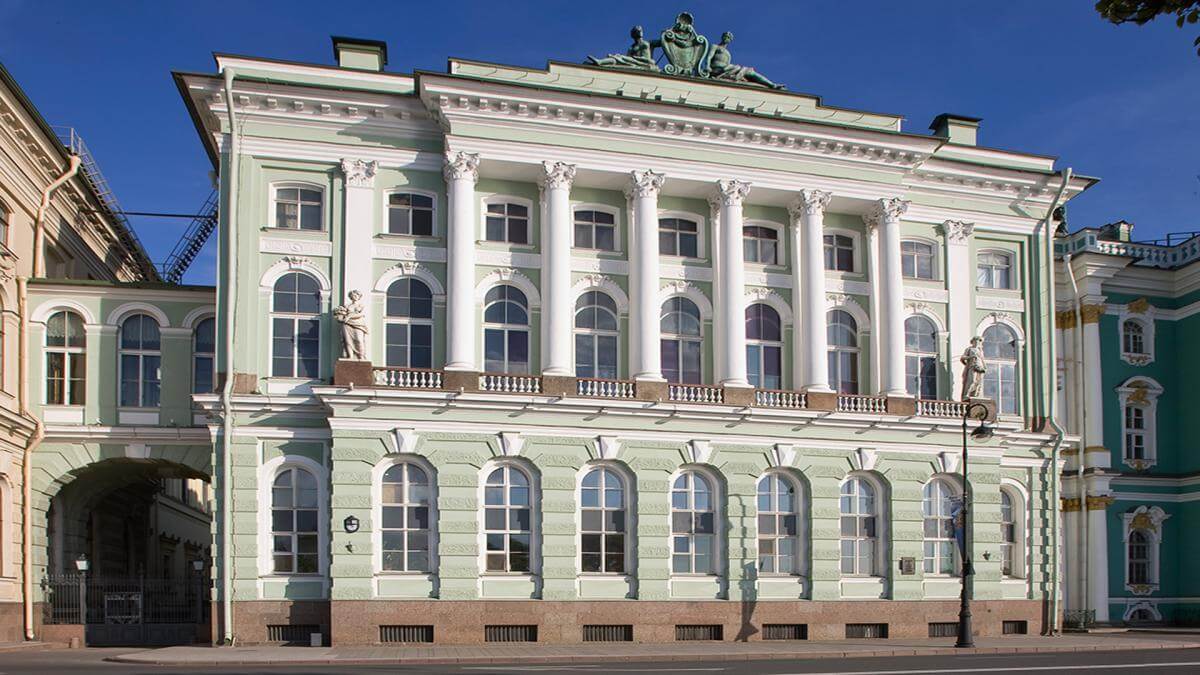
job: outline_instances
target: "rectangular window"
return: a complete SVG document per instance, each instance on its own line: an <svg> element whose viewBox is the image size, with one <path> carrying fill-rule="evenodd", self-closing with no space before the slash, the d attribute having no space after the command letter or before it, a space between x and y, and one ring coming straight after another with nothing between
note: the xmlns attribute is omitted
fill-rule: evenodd
<svg viewBox="0 0 1200 675"><path fill-rule="evenodd" d="M419 236L433 236L433 198L426 195L406 193L393 193L388 196L388 232L392 234L399 234Z"/></svg>
<svg viewBox="0 0 1200 675"><path fill-rule="evenodd" d="M275 194L275 227L285 229L308 230L318 231L323 229L322 214L322 193L318 190L299 188L278 188Z"/></svg>
<svg viewBox="0 0 1200 675"><path fill-rule="evenodd" d="M903 241L901 245L902 275L906 278L931 280L935 278L934 269L934 257L933 246L924 242L910 241Z"/></svg>
<svg viewBox="0 0 1200 675"><path fill-rule="evenodd" d="M689 220L676 218L664 218L659 220L659 246L661 255L676 256L690 258L698 258L698 223Z"/></svg>
<svg viewBox="0 0 1200 675"><path fill-rule="evenodd" d="M853 247L853 238L843 235L827 234L823 236L824 252L824 265L826 270L850 272L854 272Z"/></svg>
<svg viewBox="0 0 1200 675"><path fill-rule="evenodd" d="M518 244L529 244L529 219L528 206L512 203L494 203L487 205L487 210L485 224L485 236L488 241L504 242Z"/></svg>
<svg viewBox="0 0 1200 675"><path fill-rule="evenodd" d="M906 381L906 389L908 394L922 399L931 400L937 400L937 377L936 368L937 356L907 355L905 359Z"/></svg>
<svg viewBox="0 0 1200 675"><path fill-rule="evenodd" d="M1143 407L1127 406L1125 410L1125 450L1127 459L1146 459L1145 444L1145 416Z"/></svg>
<svg viewBox="0 0 1200 675"><path fill-rule="evenodd" d="M574 213L574 244L576 248L610 251L615 251L615 227L614 216L608 212L589 210L579 210Z"/></svg>

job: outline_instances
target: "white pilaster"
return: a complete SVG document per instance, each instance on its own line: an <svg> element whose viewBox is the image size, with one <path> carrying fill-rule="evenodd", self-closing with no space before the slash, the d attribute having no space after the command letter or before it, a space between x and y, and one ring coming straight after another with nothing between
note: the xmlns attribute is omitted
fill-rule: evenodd
<svg viewBox="0 0 1200 675"><path fill-rule="evenodd" d="M1095 622L1102 624L1109 621L1108 601L1109 593L1109 585L1108 581L1109 563L1106 514L1108 505L1112 502L1112 497L1108 496L1088 497L1084 507L1088 521L1088 545L1087 556L1088 564L1087 589L1090 609L1095 612Z"/></svg>
<svg viewBox="0 0 1200 675"><path fill-rule="evenodd" d="M448 196L447 267L447 331L446 370L479 371L476 352L476 329L474 291L476 227L477 216L476 211L475 187L478 177L479 154L464 152L447 152L444 170Z"/></svg>
<svg viewBox="0 0 1200 675"><path fill-rule="evenodd" d="M951 375L951 392L948 397L956 400L962 396L961 388L963 366L959 359L968 347L973 336L972 311L974 281L970 251L970 239L974 229L974 223L954 221L945 221L942 226L945 241L947 285L949 304L948 312L949 356Z"/></svg>
<svg viewBox="0 0 1200 675"><path fill-rule="evenodd" d="M719 204L718 236L720 241L716 271L716 280L720 287L721 311L716 317L717 324L716 331L722 369L717 380L724 386L749 387L747 376L745 325L745 280L743 254L743 203L750 190L750 183L734 180L718 180L713 196Z"/></svg>
<svg viewBox="0 0 1200 675"><path fill-rule="evenodd" d="M1083 348L1081 356L1082 362L1084 417L1084 438L1085 448L1082 456L1085 468L1100 467L1107 468L1111 466L1111 455L1104 447L1104 418L1103 411L1105 391L1102 378L1100 320L1106 310L1105 297L1092 295L1083 297L1080 310Z"/></svg>
<svg viewBox="0 0 1200 675"><path fill-rule="evenodd" d="M831 391L828 378L825 275L823 251L823 221L825 210L832 196L829 192L817 190L801 190L789 208L792 217L793 233L793 292L795 380L799 388L807 391L824 392Z"/></svg>
<svg viewBox="0 0 1200 675"><path fill-rule="evenodd" d="M572 328L573 318L571 272L571 254L572 220L570 206L570 192L576 172L575 165L559 162L544 162L541 182L546 220L545 237L542 243L542 258L541 291L543 302L542 318L546 324L543 369L546 375L570 376L574 374L572 355Z"/></svg>
<svg viewBox="0 0 1200 675"><path fill-rule="evenodd" d="M905 351L904 334L903 285L901 270L900 235L900 220L910 203L893 197L878 201L864 218L868 225L878 230L879 242L879 269L880 315L882 323L880 342L881 348L880 360L882 367L881 389L883 394L895 396L906 396L904 377L904 355Z"/></svg>
<svg viewBox="0 0 1200 675"><path fill-rule="evenodd" d="M630 370L635 380L663 381L661 365L660 330L661 307L659 300L660 273L658 239L658 197L665 179L664 175L648 170L633 170L631 174L631 183L627 191L633 202L633 220L630 224L631 234L631 311L630 316L633 350Z"/></svg>
<svg viewBox="0 0 1200 675"><path fill-rule="evenodd" d="M342 297L346 296L353 289L366 294L374 287L371 264L362 264L363 260L370 260L374 233L374 181L379 162L345 158L341 162L345 185L344 233L342 269L343 273ZM369 327L374 325L370 303L364 303L364 311ZM371 345L369 339L364 346L366 360L371 359Z"/></svg>

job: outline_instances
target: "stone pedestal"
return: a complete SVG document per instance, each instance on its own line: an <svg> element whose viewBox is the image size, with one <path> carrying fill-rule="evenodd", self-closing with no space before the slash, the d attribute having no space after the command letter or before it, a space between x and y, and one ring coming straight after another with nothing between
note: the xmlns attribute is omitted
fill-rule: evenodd
<svg viewBox="0 0 1200 675"><path fill-rule="evenodd" d="M910 397L890 395L886 397L886 412L891 415L912 416L916 414L916 405L915 398Z"/></svg>
<svg viewBox="0 0 1200 675"><path fill-rule="evenodd" d="M571 376L551 375L543 375L542 380L542 393L549 396L572 396L576 394L576 378Z"/></svg>
<svg viewBox="0 0 1200 675"><path fill-rule="evenodd" d="M755 389L751 387L737 386L725 386L723 389L723 398L725 404L735 406L749 406L753 405L755 397Z"/></svg>
<svg viewBox="0 0 1200 675"><path fill-rule="evenodd" d="M639 400L654 402L660 402L669 400L669 384L665 381L643 380L635 381L635 397Z"/></svg>
<svg viewBox="0 0 1200 675"><path fill-rule="evenodd" d="M374 385L373 376L373 365L371 361L343 359L339 359L335 364L333 385L338 386L361 387L369 387Z"/></svg>
<svg viewBox="0 0 1200 675"><path fill-rule="evenodd" d="M448 370L443 373L443 388L453 391L458 391L471 392L479 390L479 373L474 371L452 371Z"/></svg>
<svg viewBox="0 0 1200 675"><path fill-rule="evenodd" d="M806 408L811 410L824 411L835 411L837 403L837 393L830 391L813 391L811 390L806 393Z"/></svg>

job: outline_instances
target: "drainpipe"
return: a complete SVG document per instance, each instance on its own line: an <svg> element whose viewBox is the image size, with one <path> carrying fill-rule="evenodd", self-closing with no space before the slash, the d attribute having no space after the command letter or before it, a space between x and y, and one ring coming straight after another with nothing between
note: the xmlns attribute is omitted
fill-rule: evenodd
<svg viewBox="0 0 1200 675"><path fill-rule="evenodd" d="M1085 624L1089 601L1088 592L1090 565L1088 550L1090 535L1090 525L1086 511L1087 489L1084 478L1084 462L1087 448L1092 439L1087 437L1087 409L1084 403L1081 367L1078 362L1074 368L1076 382L1078 418L1081 441L1077 457L1076 480L1080 503L1080 522L1078 526L1081 538L1078 552L1081 558L1081 591L1080 595L1081 625ZM1081 357L1083 348L1081 311L1078 286L1071 264L1071 256L1068 252L1064 257L1065 266L1072 289L1072 310L1074 317L1074 328L1075 354Z"/></svg>
<svg viewBox="0 0 1200 675"><path fill-rule="evenodd" d="M34 423L34 432L27 441L22 458L22 572L25 636L27 640L35 640L33 601L33 588L32 461L33 453L44 437L44 426L42 420L30 412L28 405L28 346L29 318L27 296L27 277L17 277L19 322L18 341L18 407L21 415ZM66 170L42 191L41 199L35 216L32 261L32 272L34 277L43 276L44 220L50 205L51 196L55 191L78 173L82 161L76 154L70 154Z"/></svg>
<svg viewBox="0 0 1200 675"><path fill-rule="evenodd" d="M1065 432L1054 417L1057 406L1057 365L1056 342L1053 336L1057 312L1056 299L1056 285L1054 277L1054 235L1050 226L1053 215L1069 185L1074 170L1067 166L1062 173L1062 183L1049 208L1044 222L1047 245L1046 260L1048 295L1048 306L1051 318L1048 362L1055 372L1049 391L1049 414L1047 418L1055 434L1051 451L1051 462L1047 471L1051 492L1051 576L1051 610L1047 635L1055 635L1060 632L1058 623L1060 582L1059 563L1060 482L1059 469L1059 455ZM1069 252L1067 256L1069 272Z"/></svg>
<svg viewBox="0 0 1200 675"><path fill-rule="evenodd" d="M221 480L221 585L223 644L232 645L234 641L232 604L231 507L231 484L229 455L231 450L234 423L231 398L233 393L233 357L235 320L237 307L236 251L237 241L237 190L239 174L239 148L233 91L234 70L225 67L223 74L230 129L229 164L229 190L227 204L226 291L224 350L225 379L221 392L222 420L222 447L218 457Z"/></svg>

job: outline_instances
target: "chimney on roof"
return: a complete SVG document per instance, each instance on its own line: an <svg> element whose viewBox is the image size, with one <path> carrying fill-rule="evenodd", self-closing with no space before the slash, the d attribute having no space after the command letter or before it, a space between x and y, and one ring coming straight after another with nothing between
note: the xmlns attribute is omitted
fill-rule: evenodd
<svg viewBox="0 0 1200 675"><path fill-rule="evenodd" d="M387 63L387 45L384 41L349 37L331 36L335 60L339 67L362 70L381 72Z"/></svg>
<svg viewBox="0 0 1200 675"><path fill-rule="evenodd" d="M977 118L947 113L943 113L934 118L930 126L934 136L945 138L953 144L977 146L977 136L981 118Z"/></svg>

